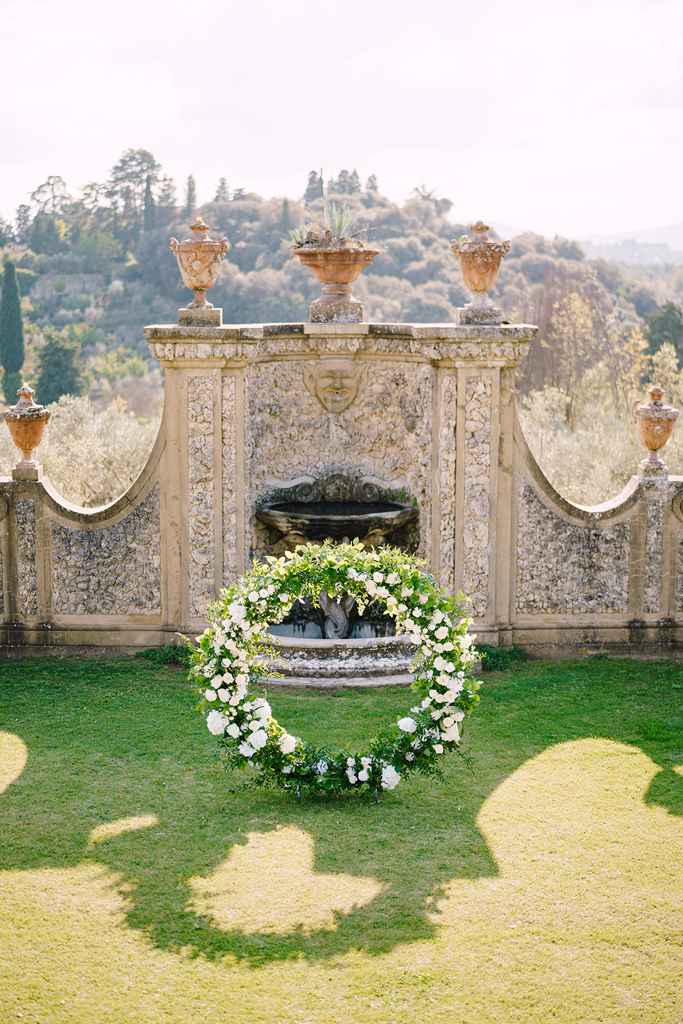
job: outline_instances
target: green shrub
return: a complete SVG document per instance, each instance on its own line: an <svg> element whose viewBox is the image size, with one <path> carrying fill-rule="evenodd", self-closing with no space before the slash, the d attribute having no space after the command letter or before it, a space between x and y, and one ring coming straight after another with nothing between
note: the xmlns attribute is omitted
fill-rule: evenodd
<svg viewBox="0 0 683 1024"><path fill-rule="evenodd" d="M501 671L510 670L527 661L529 657L528 653L522 648L517 646L505 647L477 644L477 650L482 654L482 671Z"/></svg>

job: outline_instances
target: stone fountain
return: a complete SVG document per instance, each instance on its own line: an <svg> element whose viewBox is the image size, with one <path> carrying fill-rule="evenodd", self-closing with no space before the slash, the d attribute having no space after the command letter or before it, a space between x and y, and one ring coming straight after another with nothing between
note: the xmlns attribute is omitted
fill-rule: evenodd
<svg viewBox="0 0 683 1024"><path fill-rule="evenodd" d="M411 680L410 663L415 650L406 639L395 635L393 620L377 606L370 606L360 616L351 597L336 599L323 592L316 603L298 602L284 623L272 627L271 632L281 653L275 665L287 682L299 685L334 686L343 680L344 685L371 685L407 683ZM280 488L262 500L255 512L256 519L269 532L272 554L280 554L301 544L334 541L358 541L369 549L389 542L411 548L411 538L417 526L418 508L388 493L376 482L351 473L333 472L320 478L302 481L288 488Z"/></svg>

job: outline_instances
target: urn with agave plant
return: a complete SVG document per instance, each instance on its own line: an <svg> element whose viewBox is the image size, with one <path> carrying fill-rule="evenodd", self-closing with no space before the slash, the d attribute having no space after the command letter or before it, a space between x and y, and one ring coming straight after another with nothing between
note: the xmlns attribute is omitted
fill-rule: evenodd
<svg viewBox="0 0 683 1024"><path fill-rule="evenodd" d="M675 423L679 415L679 410L664 402L664 390L653 384L648 391L650 401L638 404L635 409L635 415L638 422L641 440L650 453L640 464L641 473L645 475L667 474L667 467L658 454L659 450L665 446L671 437Z"/></svg>
<svg viewBox="0 0 683 1024"><path fill-rule="evenodd" d="M38 480L40 475L40 467L33 457L33 453L41 442L45 426L51 415L45 407L33 401L34 390L25 383L17 392L18 400L15 406L5 412L4 417L15 445L22 454L22 458L13 469L12 474L13 478L19 480Z"/></svg>
<svg viewBox="0 0 683 1024"><path fill-rule="evenodd" d="M363 304L353 296L351 286L365 268L370 265L379 251L364 247L341 246L329 247L311 245L293 248L294 253L304 265L314 272L323 286L320 297L314 300L309 307L310 322L328 323L339 322L362 322L364 318Z"/></svg>
<svg viewBox="0 0 683 1024"><path fill-rule="evenodd" d="M474 297L472 303L464 309L461 315L461 323L498 324L502 322L502 311L494 306L488 294L495 284L502 260L511 248L511 242L489 238L490 227L479 220L470 227L470 233L451 243L452 251L458 256L465 284Z"/></svg>
<svg viewBox="0 0 683 1024"><path fill-rule="evenodd" d="M194 292L194 300L189 306L179 311L181 322L191 324L213 324L221 322L221 311L214 308L206 297L206 292L215 284L223 258L231 247L227 239L215 240L209 238L210 228L199 215L191 227L194 237L180 241L171 237L169 244L171 251L175 254L184 284Z"/></svg>

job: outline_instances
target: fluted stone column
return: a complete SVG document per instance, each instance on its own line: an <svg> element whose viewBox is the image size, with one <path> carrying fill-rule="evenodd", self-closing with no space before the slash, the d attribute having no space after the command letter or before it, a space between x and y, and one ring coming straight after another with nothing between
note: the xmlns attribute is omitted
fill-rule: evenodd
<svg viewBox="0 0 683 1024"><path fill-rule="evenodd" d="M166 603L169 619L187 629L198 627L206 620L207 609L225 583L241 575L248 563L245 541L245 469L244 452L245 398L247 354L254 345L246 330L224 326L159 325L146 328L145 332L151 349L165 371L165 446L161 461L161 531L166 554Z"/></svg>

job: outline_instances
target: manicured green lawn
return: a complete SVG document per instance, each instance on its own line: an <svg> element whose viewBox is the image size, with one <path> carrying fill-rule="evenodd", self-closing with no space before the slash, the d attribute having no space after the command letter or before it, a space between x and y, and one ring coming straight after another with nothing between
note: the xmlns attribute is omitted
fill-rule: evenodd
<svg viewBox="0 0 683 1024"><path fill-rule="evenodd" d="M410 780L376 805L350 797L332 802L304 801L247 786L248 774L225 776L180 670L152 666L140 660L27 660L0 663L0 1021L48 1024L261 1024L470 1024L631 1022L683 1022L683 664L595 660L520 665L514 672L486 675L481 707L466 732L474 770L453 757L442 781ZM293 732L347 747L360 744L411 702L406 691L327 693L270 691L275 714Z"/></svg>

